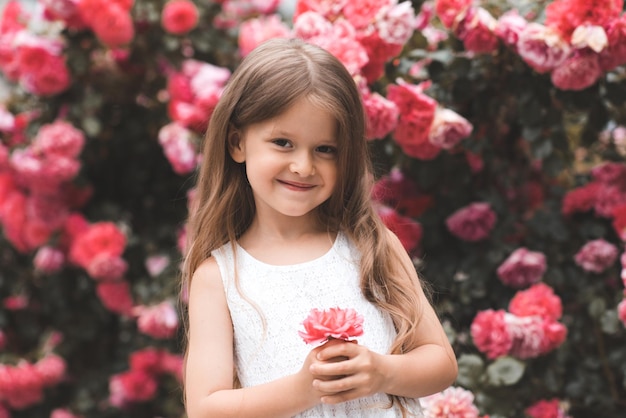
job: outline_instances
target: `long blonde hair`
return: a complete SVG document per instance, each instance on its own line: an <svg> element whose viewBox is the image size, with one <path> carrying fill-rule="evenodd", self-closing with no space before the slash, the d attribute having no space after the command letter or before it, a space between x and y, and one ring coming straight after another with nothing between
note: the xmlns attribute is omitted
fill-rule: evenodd
<svg viewBox="0 0 626 418"><path fill-rule="evenodd" d="M183 285L188 289L194 272L202 262L210 256L212 251L229 242L235 242L249 227L255 213L254 200L246 179L245 166L231 159L228 149L229 130L241 130L250 125L278 116L299 98L306 97L313 100L334 116L338 127L338 148L337 152L338 182L332 196L318 208L320 218L330 230L342 231L350 237L362 254L361 265L361 290L368 300L390 314L397 331L397 337L392 346L391 353L395 354L409 351L417 346L417 338L412 331L421 317L417 284L410 281L411 275L400 266L405 265L393 250L387 230L377 215L370 196L373 179L372 170L365 134L365 116L360 94L354 80L341 62L325 50L296 39L272 39L259 46L245 58L231 77L211 118L205 139L202 163L197 180L196 206L188 220L188 246L183 267Z"/></svg>

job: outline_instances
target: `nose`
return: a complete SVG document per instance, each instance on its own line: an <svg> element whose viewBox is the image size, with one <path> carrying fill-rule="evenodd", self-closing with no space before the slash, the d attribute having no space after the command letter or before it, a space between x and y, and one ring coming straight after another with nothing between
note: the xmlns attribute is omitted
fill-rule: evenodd
<svg viewBox="0 0 626 418"><path fill-rule="evenodd" d="M312 156L307 152L302 152L295 154L290 164L290 171L303 177L307 177L311 176L315 174L315 165Z"/></svg>

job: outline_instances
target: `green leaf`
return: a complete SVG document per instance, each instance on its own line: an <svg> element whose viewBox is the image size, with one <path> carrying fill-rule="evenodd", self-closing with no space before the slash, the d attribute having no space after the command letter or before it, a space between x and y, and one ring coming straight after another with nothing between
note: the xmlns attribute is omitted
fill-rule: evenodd
<svg viewBox="0 0 626 418"><path fill-rule="evenodd" d="M459 373L458 374L457 381L460 385L470 389L477 387L481 377L483 375L485 367L483 360L480 356L473 354L462 354L457 361Z"/></svg>
<svg viewBox="0 0 626 418"><path fill-rule="evenodd" d="M518 382L523 375L526 367L525 363L511 357L501 357L487 367L487 383L493 386L509 386Z"/></svg>

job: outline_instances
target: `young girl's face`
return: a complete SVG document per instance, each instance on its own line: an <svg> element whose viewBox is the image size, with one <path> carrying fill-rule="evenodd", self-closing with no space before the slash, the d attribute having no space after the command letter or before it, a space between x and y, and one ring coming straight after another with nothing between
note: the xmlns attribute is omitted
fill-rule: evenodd
<svg viewBox="0 0 626 418"><path fill-rule="evenodd" d="M283 113L272 119L248 126L244 130L232 135L239 135L239 141L233 140L237 145L230 149L232 158L239 163L245 162L247 177L252 189L258 215L301 217L309 214L332 195L337 181L337 123L332 115L306 98L300 98Z"/></svg>

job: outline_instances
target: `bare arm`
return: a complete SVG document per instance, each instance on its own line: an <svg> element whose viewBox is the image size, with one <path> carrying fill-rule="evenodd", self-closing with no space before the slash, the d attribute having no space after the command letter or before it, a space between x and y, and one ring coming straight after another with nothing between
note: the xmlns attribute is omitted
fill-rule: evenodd
<svg viewBox="0 0 626 418"><path fill-rule="evenodd" d="M194 275L191 285L189 303L189 337L188 354L185 368L186 410L189 418L248 417L290 417L319 403L322 393L313 389L312 384L313 378L308 369L319 349L310 353L300 372L262 385L240 389L233 389L233 329L218 267L214 260L210 259L201 265Z"/></svg>
<svg viewBox="0 0 626 418"><path fill-rule="evenodd" d="M344 356L349 359L343 362L316 363L311 366L312 373L321 379L314 382L315 387L328 395L321 399L326 403L337 403L380 392L412 398L417 398L436 393L450 386L456 378L458 372L456 358L448 339L434 310L430 304L421 287L418 290L422 312L422 317L414 331L418 338L418 344L416 348L404 354L385 355L372 352L365 347L348 343L338 343L326 346L320 353L318 358L323 361L333 357ZM392 239L394 250L401 254L403 266L410 276L406 279L419 284L413 264L398 239L393 234ZM328 380L328 376L346 376L337 380Z"/></svg>

